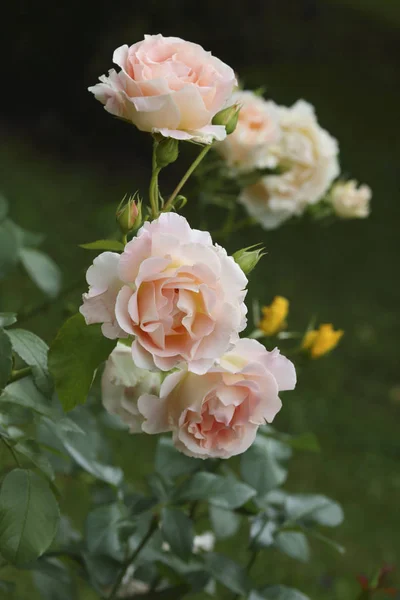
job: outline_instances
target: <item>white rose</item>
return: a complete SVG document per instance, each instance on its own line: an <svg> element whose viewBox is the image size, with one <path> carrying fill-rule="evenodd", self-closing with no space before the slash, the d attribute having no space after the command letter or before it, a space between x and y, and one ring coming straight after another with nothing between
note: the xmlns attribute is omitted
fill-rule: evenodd
<svg viewBox="0 0 400 600"><path fill-rule="evenodd" d="M274 229L292 216L302 214L307 205L316 203L325 195L332 182L339 174L338 151L338 142L319 126L313 107L301 99L292 108L280 107L280 123L282 134L280 142L270 150L276 158L278 164L286 170L280 175L271 175L265 177L255 184L244 189L238 200L244 204L250 214L266 229Z"/></svg>
<svg viewBox="0 0 400 600"><path fill-rule="evenodd" d="M132 358L131 348L119 342L108 359L104 371L102 378L102 398L103 404L107 411L111 414L119 416L124 423L128 425L131 433L136 433L141 432L141 426L144 420L140 414L137 407L137 401L142 394L149 393L158 393L161 382L161 375L157 372L151 372L137 367Z"/></svg>
<svg viewBox="0 0 400 600"><path fill-rule="evenodd" d="M365 218L369 216L370 210L370 201L372 197L372 192L369 186L365 185L358 186L357 181L352 180L345 182L339 182L334 185L330 193L329 198L333 207L334 211L338 217L345 219L358 218Z"/></svg>
<svg viewBox="0 0 400 600"><path fill-rule="evenodd" d="M232 167L239 172L245 172L268 167L272 168L277 166L277 157L270 152L270 148L278 143L281 136L279 121L279 108L274 102L265 100L251 91L238 91L232 95L232 102L241 106L237 126L234 132L226 137L224 141L216 144L215 148L225 160L228 166Z"/></svg>

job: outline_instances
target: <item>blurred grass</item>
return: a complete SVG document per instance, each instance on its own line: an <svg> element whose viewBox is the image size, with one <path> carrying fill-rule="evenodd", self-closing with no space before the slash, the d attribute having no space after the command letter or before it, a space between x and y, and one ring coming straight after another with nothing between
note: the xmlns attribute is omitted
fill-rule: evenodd
<svg viewBox="0 0 400 600"><path fill-rule="evenodd" d="M370 184L374 192L372 217L364 222L342 222L329 227L299 223L268 234L257 228L237 234L228 244L230 251L262 239L268 252L251 279L248 303L255 297L268 304L276 293L291 299L290 329L304 328L312 315L346 330L340 347L329 357L313 363L301 374L297 392L284 395L284 408L275 423L279 429L293 433L315 431L322 447L322 455L297 455L292 463L287 488L297 492L321 492L342 502L346 516L345 522L331 536L348 550L343 557L315 542L311 562L305 565L267 551L258 559L253 573L260 582L280 582L300 588L315 600L350 600L355 597L355 575L360 572L371 573L384 562L395 563L400 555L398 506L400 490L399 457L400 380L398 356L400 288L398 273L399 253L399 137L395 127L400 95L397 58L382 64L339 53L295 64L285 59L265 67L249 65L243 73L248 88L266 81L268 94L279 102L290 104L301 96L315 104L321 123L341 141L342 170ZM77 244L109 235L116 203L133 185L145 191L148 173L136 168L111 171L97 164L68 162L38 151L25 140L4 136L0 142L0 190L10 200L11 216L23 227L47 233L44 248L57 261L65 274L64 285L71 290L65 297L22 323L50 341L60 320L77 305L84 283L84 271L94 254L80 249ZM141 478L152 467L153 438L116 436L113 448L132 479ZM44 300L20 271L0 285L0 310L29 311ZM85 503L84 484L65 485L64 509L72 514L81 527ZM244 537L225 545L238 557L245 556ZM32 592L21 580L18 600L32 599ZM397 12L398 3L374 4L376 12L385 4L385 14L393 23L389 5ZM195 200L189 200L187 216L196 217Z"/></svg>

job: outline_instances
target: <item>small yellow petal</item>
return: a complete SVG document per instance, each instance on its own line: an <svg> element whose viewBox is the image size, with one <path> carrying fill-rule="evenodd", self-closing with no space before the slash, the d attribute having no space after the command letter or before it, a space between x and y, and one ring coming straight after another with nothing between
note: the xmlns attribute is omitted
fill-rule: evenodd
<svg viewBox="0 0 400 600"><path fill-rule="evenodd" d="M311 358L315 359L321 357L329 352L336 347L344 333L343 330L334 331L332 324L323 324L318 328L320 329L307 332L303 338L302 347L305 350L309 351Z"/></svg>
<svg viewBox="0 0 400 600"><path fill-rule="evenodd" d="M263 317L258 326L266 336L271 336L275 335L287 325L285 321L289 311L289 301L285 298L281 296L276 296L271 304L262 308Z"/></svg>

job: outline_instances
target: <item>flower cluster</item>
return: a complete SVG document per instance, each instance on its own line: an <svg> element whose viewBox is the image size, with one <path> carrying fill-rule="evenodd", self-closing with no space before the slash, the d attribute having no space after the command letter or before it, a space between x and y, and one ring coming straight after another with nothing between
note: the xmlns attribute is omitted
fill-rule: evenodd
<svg viewBox="0 0 400 600"><path fill-rule="evenodd" d="M314 108L302 99L288 109L249 91L235 91L238 82L232 69L199 46L179 38L154 35L129 47L125 44L114 52L113 60L121 70L112 70L90 89L106 110L154 136L153 172L149 192L149 212L136 195L118 207L117 220L124 237L123 253L105 251L97 257L86 274L89 287L80 310L87 324L100 323L104 337L120 340L109 358L102 377L103 403L107 410L121 418L132 432L171 432L176 447L189 456L226 458L244 452L254 441L260 424L271 423L281 407L279 392L295 388L296 379L294 365L275 348L271 353L255 339L239 338L246 325L247 276L264 254L259 244L237 251L232 257L205 232L191 228L186 219L176 213L180 189L214 141L232 177L256 174L256 179L243 185L238 199L264 228L271 229L323 200L342 218L367 216L371 192L365 185L357 189L355 181L333 183L340 173L337 141L318 124ZM177 159L181 139L206 145L166 202L158 189L158 172ZM270 307L265 307L258 324L257 337L279 335L286 326L289 303L284 297L276 297ZM316 358L335 346L343 333L322 328L307 334L302 348Z"/></svg>
<svg viewBox="0 0 400 600"><path fill-rule="evenodd" d="M234 101L242 106L236 130L216 147L233 174L260 170L260 177L255 183L242 189L239 200L246 208L250 215L266 229L274 229L293 216L300 216L311 206L326 198L335 214L342 218L366 217L369 213L370 190L364 185L357 191L353 182L334 187L331 194L327 194L340 171L338 157L339 150L337 141L319 125L313 106L301 99L291 107L279 106L272 101L268 101L251 91L239 91L234 94ZM278 171L268 173L270 169Z"/></svg>
<svg viewBox="0 0 400 600"><path fill-rule="evenodd" d="M213 243L209 233L191 228L185 218L174 213L163 213L157 220L146 222L122 253L105 252L97 257L87 273L89 288L80 310L88 323L101 323L104 335L110 338L126 338L131 348L119 343L107 363L103 378L103 402L110 412L118 414L129 426L131 432L142 431L153 433L172 431L176 446L186 454L199 457L228 457L244 451L254 440L258 426L273 419L281 405L277 392L295 387L295 372L292 363L280 355L278 351L269 352L255 340L238 339L246 324L246 307L244 303L247 279L242 270L223 248ZM158 395L159 372L178 369L165 377Z"/></svg>

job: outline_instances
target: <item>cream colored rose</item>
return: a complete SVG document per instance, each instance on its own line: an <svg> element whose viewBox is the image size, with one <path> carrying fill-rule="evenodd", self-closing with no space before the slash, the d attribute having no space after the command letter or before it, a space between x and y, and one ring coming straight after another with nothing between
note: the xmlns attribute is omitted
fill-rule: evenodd
<svg viewBox="0 0 400 600"><path fill-rule="evenodd" d="M167 137L171 137L181 140L191 140L210 144L214 139L221 140L226 137L225 126L212 125L212 120L216 113L225 107L237 82L233 70L227 65L198 45L175 37L164 37L160 35L146 35L144 40L131 46L124 45L116 49L112 61L120 67L121 71L110 70L108 76L100 76L100 83L89 88L96 98L105 105L105 109L112 114L131 122L142 131L158 132Z"/></svg>
<svg viewBox="0 0 400 600"><path fill-rule="evenodd" d="M232 101L241 106L237 125L235 131L214 147L221 155L229 166L240 172L245 172L268 167L272 168L277 166L277 156L270 152L271 147L279 142L281 135L278 106L274 102L265 100L251 91L239 91L233 94Z"/></svg>
<svg viewBox="0 0 400 600"><path fill-rule="evenodd" d="M228 458L246 451L255 439L258 427L266 422L271 423L281 407L280 391L294 389L296 381L295 366L276 349L270 353L255 339L240 339L232 350L223 355L207 373L199 375L184 370L174 372L166 377L161 387L159 396L145 394L138 400L138 407L145 420L142 426L144 432L153 434L171 431L176 448L187 455L198 458Z"/></svg>
<svg viewBox="0 0 400 600"><path fill-rule="evenodd" d="M238 199L253 217L266 229L273 229L294 215L301 215L308 205L318 202L326 193L332 182L339 175L338 148L337 141L319 126L313 107L301 99L292 108L280 107L280 124L282 135L280 141L271 151L276 158L277 164L286 170L282 174L266 176L257 183L244 189Z"/></svg>
<svg viewBox="0 0 400 600"><path fill-rule="evenodd" d="M337 216L344 219L361 218L365 218L369 216L370 212L370 201L372 197L372 192L369 186L365 185L358 186L357 181L352 180L345 182L339 182L334 185L329 195L329 199Z"/></svg>
<svg viewBox="0 0 400 600"><path fill-rule="evenodd" d="M136 433L141 432L141 426L144 420L138 410L137 405L138 398L143 394L148 393L158 393L161 382L161 377L160 373L152 372L137 367L133 361L132 357L131 348L119 342L116 347L108 359L102 377L102 401L104 406L109 413L118 416L128 426L131 433Z"/></svg>

